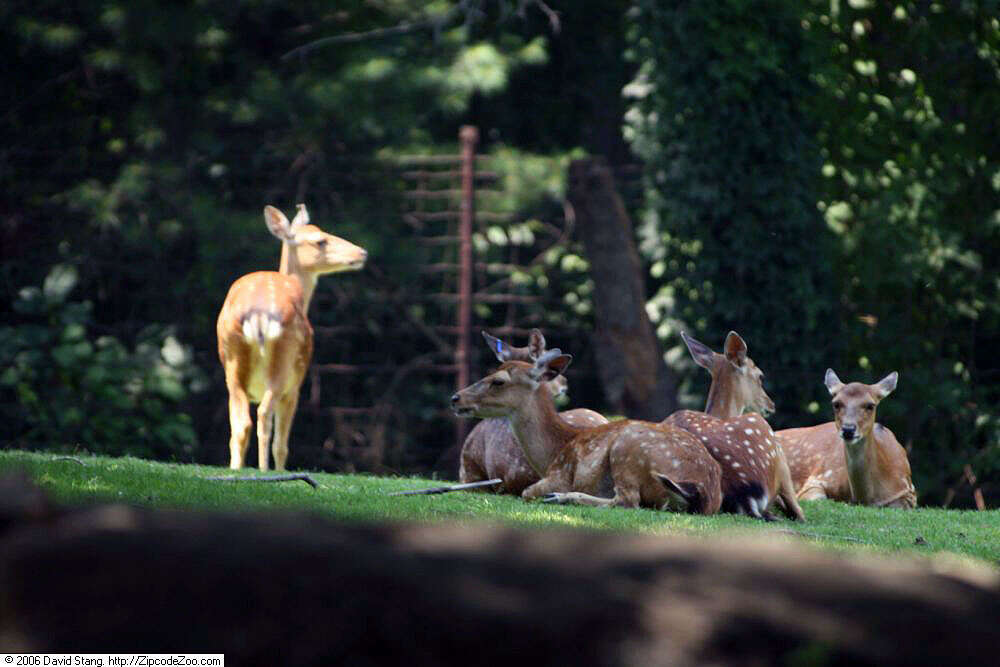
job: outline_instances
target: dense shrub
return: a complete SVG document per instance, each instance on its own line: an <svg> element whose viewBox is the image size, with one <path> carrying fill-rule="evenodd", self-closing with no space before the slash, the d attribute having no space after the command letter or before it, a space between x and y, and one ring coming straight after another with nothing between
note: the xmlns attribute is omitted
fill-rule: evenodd
<svg viewBox="0 0 1000 667"><path fill-rule="evenodd" d="M127 454L150 457L190 459L196 438L190 417L179 409L186 397L205 383L191 361L191 351L173 336L168 327L149 326L140 333L132 350L114 336L94 335L90 301L75 302L67 299L77 280L76 270L67 264L54 267L41 287L24 288L14 304L17 322L0 328L0 409L6 426L4 445L61 450L85 450L100 453Z"/></svg>
<svg viewBox="0 0 1000 667"><path fill-rule="evenodd" d="M641 228L643 250L652 262L652 275L658 290L649 303L661 338L676 346L681 328L718 348L729 329L738 330L749 343L751 355L768 375L768 387L780 407L775 425L802 423L810 403L822 397L821 372L838 357L841 330L835 316L836 288L832 280L832 236L816 208L820 164L816 139L816 122L806 104L817 92L809 76L814 51L805 39L793 3L727 1L708 3L639 2L632 19L632 54L640 66L638 77L625 92L634 99L627 132L634 150L646 160L647 212ZM696 386L707 387L707 376L698 370Z"/></svg>

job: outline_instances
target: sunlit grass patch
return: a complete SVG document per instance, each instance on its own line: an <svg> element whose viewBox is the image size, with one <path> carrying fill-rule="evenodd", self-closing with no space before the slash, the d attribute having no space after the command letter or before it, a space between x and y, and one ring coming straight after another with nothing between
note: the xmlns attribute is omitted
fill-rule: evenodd
<svg viewBox="0 0 1000 667"><path fill-rule="evenodd" d="M445 482L414 477L386 477L309 473L319 486L315 489L300 481L269 483L209 481L204 477L259 474L250 468L236 473L219 467L155 462L128 457L116 458L82 456L75 459L33 452L0 451L0 475L22 468L59 503L121 502L139 506L232 512L255 511L305 512L343 521L401 521L498 522L538 529L567 528L661 535L720 536L802 542L825 549L851 553L955 554L959 559L975 559L996 565L1000 560L1000 510L983 512L922 508L912 511L852 506L830 501L803 502L806 523L786 521L767 523L736 515L701 516L654 511L551 505L483 492L459 492L437 495L389 496L395 491L441 486Z"/></svg>

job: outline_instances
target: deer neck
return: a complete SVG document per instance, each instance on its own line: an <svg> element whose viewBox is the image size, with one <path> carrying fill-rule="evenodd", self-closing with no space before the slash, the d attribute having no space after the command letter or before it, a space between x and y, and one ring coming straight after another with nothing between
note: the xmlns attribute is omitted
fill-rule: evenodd
<svg viewBox="0 0 1000 667"><path fill-rule="evenodd" d="M580 430L568 424L559 418L552 398L546 386L541 385L522 406L508 417L512 429L529 463L536 473L544 477L548 467L556 455Z"/></svg>
<svg viewBox="0 0 1000 667"><path fill-rule="evenodd" d="M878 465L874 429L866 437L854 443L844 441L848 476L853 497L856 502L867 504L871 499L874 492L874 476Z"/></svg>
<svg viewBox="0 0 1000 667"><path fill-rule="evenodd" d="M741 416L743 406L738 404L732 391L728 390L724 382L717 381L714 376L710 387L706 403L705 412L709 415L723 419Z"/></svg>
<svg viewBox="0 0 1000 667"><path fill-rule="evenodd" d="M296 277L299 281L303 290L303 312L308 313L310 303L318 281L318 276L305 271L298 260L297 254L293 250L292 246L288 242L283 242L281 256L279 266L279 273Z"/></svg>

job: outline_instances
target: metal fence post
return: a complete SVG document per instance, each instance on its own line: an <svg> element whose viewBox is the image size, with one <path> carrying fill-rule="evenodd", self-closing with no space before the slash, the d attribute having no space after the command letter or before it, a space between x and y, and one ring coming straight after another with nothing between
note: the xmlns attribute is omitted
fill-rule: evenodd
<svg viewBox="0 0 1000 667"><path fill-rule="evenodd" d="M457 319L458 337L455 355L455 363L457 367L457 388L463 388L471 382L469 346L471 337L472 292L473 270L472 243L472 232L475 213L475 153L479 136L478 129L474 126L461 126L459 134L461 149L461 199L459 229L459 260L460 268ZM458 420L456 430L456 440L460 447L468 430L468 423L464 420Z"/></svg>

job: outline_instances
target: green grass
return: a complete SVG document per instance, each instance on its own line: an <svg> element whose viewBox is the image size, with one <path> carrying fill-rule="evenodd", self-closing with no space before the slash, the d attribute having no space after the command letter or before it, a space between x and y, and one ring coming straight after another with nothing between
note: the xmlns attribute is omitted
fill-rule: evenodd
<svg viewBox="0 0 1000 667"><path fill-rule="evenodd" d="M439 485L443 483L419 478L389 478L358 475L309 474L321 485L315 490L301 481L270 484L212 482L200 478L231 474L228 469L195 465L161 463L132 458L78 457L85 465L55 455L17 451L0 451L0 475L23 469L59 503L121 502L138 506L228 511L272 510L309 512L340 520L389 521L493 521L537 528L566 527L666 535L755 535L771 539L802 541L824 548L848 551L920 554L951 553L997 565L1000 561L1000 509L983 512L923 508L912 511L851 506L830 501L803 502L806 524L783 521L769 524L734 515L698 516L651 511L544 505L485 493L456 492L451 494L390 497L387 492ZM257 474L254 470L243 470L241 474Z"/></svg>

